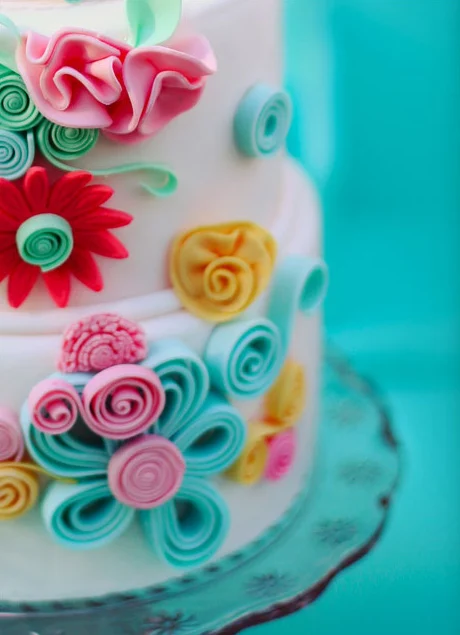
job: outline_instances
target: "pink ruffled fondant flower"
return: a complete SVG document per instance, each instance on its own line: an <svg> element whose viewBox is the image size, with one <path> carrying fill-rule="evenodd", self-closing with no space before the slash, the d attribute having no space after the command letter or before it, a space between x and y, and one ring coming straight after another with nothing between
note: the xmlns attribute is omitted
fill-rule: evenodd
<svg viewBox="0 0 460 635"><path fill-rule="evenodd" d="M57 124L69 127L102 129L106 135L120 142L131 143L156 134L175 117L195 106L201 97L208 76L216 71L216 61L209 42L202 36L189 36L171 45L133 48L124 43L90 31L62 29L49 38L34 32L26 34L17 52L18 68L37 107L45 117Z"/></svg>

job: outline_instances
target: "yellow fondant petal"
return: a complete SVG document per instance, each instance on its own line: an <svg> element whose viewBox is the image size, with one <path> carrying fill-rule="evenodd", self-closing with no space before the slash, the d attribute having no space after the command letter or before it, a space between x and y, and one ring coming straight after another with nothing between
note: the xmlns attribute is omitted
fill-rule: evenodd
<svg viewBox="0 0 460 635"><path fill-rule="evenodd" d="M39 490L39 480L37 475L26 467L22 465L9 464L0 464L0 521L14 519L28 512L35 504L38 498Z"/></svg>
<svg viewBox="0 0 460 635"><path fill-rule="evenodd" d="M244 222L199 227L179 236L173 243L170 259L170 278L175 291L185 308L202 319L214 322L223 322L233 319L246 310L269 283L275 262L277 249L275 240L268 232L256 224Z"/></svg>
<svg viewBox="0 0 460 635"><path fill-rule="evenodd" d="M227 476L241 484L246 485L252 485L256 483L263 477L268 459L268 445L267 440L275 433L270 425L263 422L250 422L248 426L248 434L246 446L238 459L228 471Z"/></svg>
<svg viewBox="0 0 460 635"><path fill-rule="evenodd" d="M298 423L305 409L307 401L307 383L303 367L295 361L290 360L286 362L277 380L270 390L267 394L265 400L265 408L267 423L275 428L274 433L291 427Z"/></svg>

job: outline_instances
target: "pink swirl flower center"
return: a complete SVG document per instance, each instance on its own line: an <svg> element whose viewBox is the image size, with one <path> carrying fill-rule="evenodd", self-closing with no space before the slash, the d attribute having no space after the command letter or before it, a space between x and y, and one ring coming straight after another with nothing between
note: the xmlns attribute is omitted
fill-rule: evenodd
<svg viewBox="0 0 460 635"><path fill-rule="evenodd" d="M185 472L185 461L180 451L171 441L156 435L146 435L128 443L120 448L111 458L108 468L108 480L111 491L116 499L127 506L142 510L146 510L161 506L176 495L182 483Z"/></svg>

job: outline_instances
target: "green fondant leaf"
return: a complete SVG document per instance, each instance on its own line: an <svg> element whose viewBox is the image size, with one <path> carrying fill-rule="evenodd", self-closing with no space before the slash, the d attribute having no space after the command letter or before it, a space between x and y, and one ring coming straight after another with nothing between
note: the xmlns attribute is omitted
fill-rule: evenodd
<svg viewBox="0 0 460 635"><path fill-rule="evenodd" d="M131 39L132 43L135 47L143 45L154 45L165 41L171 37L175 31L180 21L182 10L182 0L126 0L126 9L128 21L131 31Z"/></svg>

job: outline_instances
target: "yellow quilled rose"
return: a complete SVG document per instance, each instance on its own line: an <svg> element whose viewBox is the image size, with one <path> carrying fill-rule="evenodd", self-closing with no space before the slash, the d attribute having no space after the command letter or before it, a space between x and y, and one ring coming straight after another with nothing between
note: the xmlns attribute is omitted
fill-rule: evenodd
<svg viewBox="0 0 460 635"><path fill-rule="evenodd" d="M274 433L270 425L261 421L257 421L248 423L248 436L246 445L242 453L238 459L228 471L226 476L239 483L245 485L253 485L261 479L265 472L268 459L269 450L267 441Z"/></svg>
<svg viewBox="0 0 460 635"><path fill-rule="evenodd" d="M175 291L185 308L195 315L205 320L219 323L231 320L246 310L269 284L276 258L277 249L275 240L268 232L258 225L248 222L231 223L200 227L184 233L175 240L172 247L170 259L170 278Z"/></svg>
<svg viewBox="0 0 460 635"><path fill-rule="evenodd" d="M39 493L39 480L37 475L33 471L23 464L8 463L0 464L0 521L7 520L11 520L19 517L28 512L36 503Z"/></svg>
<svg viewBox="0 0 460 635"><path fill-rule="evenodd" d="M277 433L293 426L299 421L306 407L307 399L307 383L303 367L295 361L289 360L285 364L278 378L268 393L265 398L265 403L266 421L276 429L273 431Z"/></svg>

